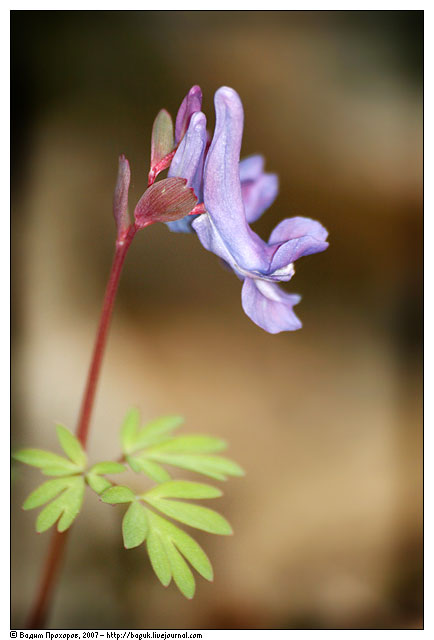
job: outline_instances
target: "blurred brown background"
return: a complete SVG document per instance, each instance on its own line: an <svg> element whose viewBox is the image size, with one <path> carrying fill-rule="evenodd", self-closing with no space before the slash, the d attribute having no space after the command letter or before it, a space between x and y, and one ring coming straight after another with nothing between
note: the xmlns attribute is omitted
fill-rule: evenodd
<svg viewBox="0 0 434 640"><path fill-rule="evenodd" d="M89 454L96 460L118 455L118 429L127 408L139 406L144 420L172 412L186 416L185 432L204 432L228 439L230 455L248 471L246 477L228 482L218 508L228 516L236 532L231 539L198 534L216 569L213 585L198 578L196 599L186 602L173 586L165 591L153 575L143 548L124 552L120 530L122 507L110 509L91 494L72 532L50 622L51 628L419 628L422 623L422 449L421 392L422 76L423 12L409 12L51 12L12 11L12 55L13 445L55 447L54 420L75 427L114 240L111 202L119 152L125 152L132 165L131 210L144 189L153 117L164 105L174 116L181 100L192 84L201 84L208 121L213 124L213 93L220 85L234 86L243 100L246 116L243 155L261 151L281 181L281 195L255 228L265 238L278 220L295 214L317 218L331 231L328 252L301 260L288 289L304 296L297 310L304 324L302 331L271 336L254 325L242 312L239 280L221 268L215 256L203 250L196 237L170 233L162 224L150 228L136 237L125 266L93 419ZM19 465L14 470L12 524L12 626L22 628L38 581L50 534L34 534L34 512L22 512L18 507L40 477Z"/></svg>

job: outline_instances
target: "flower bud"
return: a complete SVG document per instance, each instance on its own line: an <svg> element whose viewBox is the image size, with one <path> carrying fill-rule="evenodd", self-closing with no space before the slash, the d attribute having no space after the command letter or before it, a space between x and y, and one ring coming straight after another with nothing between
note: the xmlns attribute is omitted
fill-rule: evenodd
<svg viewBox="0 0 434 640"><path fill-rule="evenodd" d="M163 158L173 150L174 146L174 135L172 118L168 112L163 108L158 114L153 124L151 144L151 171L153 171Z"/></svg>

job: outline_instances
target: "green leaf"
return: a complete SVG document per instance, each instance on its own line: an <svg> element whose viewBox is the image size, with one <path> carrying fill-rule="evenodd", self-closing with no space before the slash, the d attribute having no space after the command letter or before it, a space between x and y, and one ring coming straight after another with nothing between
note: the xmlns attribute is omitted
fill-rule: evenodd
<svg viewBox="0 0 434 640"><path fill-rule="evenodd" d="M63 511L63 506L60 501L60 497L59 497L42 510L39 514L36 521L36 530L39 534L45 531L55 524L55 523L60 517Z"/></svg>
<svg viewBox="0 0 434 640"><path fill-rule="evenodd" d="M96 474L88 473L86 476L86 480L91 489L98 494L102 493L109 488L112 487L112 483L104 477Z"/></svg>
<svg viewBox="0 0 434 640"><path fill-rule="evenodd" d="M151 167L153 167L161 161L167 154L171 152L174 146L174 135L172 118L168 112L164 109L160 110L155 119L153 124L151 142Z"/></svg>
<svg viewBox="0 0 434 640"><path fill-rule="evenodd" d="M63 514L59 520L57 528L59 532L62 532L69 528L81 509L83 501L85 485L83 478L78 478L78 482L75 486L70 488L62 495L64 506Z"/></svg>
<svg viewBox="0 0 434 640"><path fill-rule="evenodd" d="M168 452L157 450L150 450L146 454L153 460L193 471L218 480L226 480L228 476L243 476L244 472L241 467L230 459L220 456L216 456L168 453Z"/></svg>
<svg viewBox="0 0 434 640"><path fill-rule="evenodd" d="M135 494L128 487L124 486L113 486L105 490L101 495L101 500L106 503L115 504L131 502L135 500Z"/></svg>
<svg viewBox="0 0 434 640"><path fill-rule="evenodd" d="M107 461L108 462L103 462L95 464L89 471L89 473L96 474L102 474L100 475L109 474L116 474L121 473L126 471L126 467L122 464L117 462Z"/></svg>
<svg viewBox="0 0 434 640"><path fill-rule="evenodd" d="M48 476L62 476L69 475L72 473L78 473L83 470L76 466L69 468L65 469L65 467L56 465L51 465L53 466L48 466L42 469L41 470L41 474Z"/></svg>
<svg viewBox="0 0 434 640"><path fill-rule="evenodd" d="M203 435L187 435L183 436L180 436L152 447L149 452L157 451L179 453L210 453L223 450L227 447L227 443L221 439Z"/></svg>
<svg viewBox="0 0 434 640"><path fill-rule="evenodd" d="M172 576L181 593L188 598L192 598L195 590L195 582L193 574L181 554L188 560L198 573L208 580L213 580L213 571L210 561L202 549L193 538L170 522L158 515L146 509L150 531L147 538L148 553L154 570L162 583L167 586L170 582Z"/></svg>
<svg viewBox="0 0 434 640"><path fill-rule="evenodd" d="M176 584L181 592L186 598L191 599L193 598L195 591L195 582L193 574L185 561L179 552L171 542L170 540L162 539L169 563L172 575Z"/></svg>
<svg viewBox="0 0 434 640"><path fill-rule="evenodd" d="M171 572L171 568L164 545L158 532L153 528L151 528L146 540L148 554L150 559L150 561L155 573L159 579L163 586L168 586L171 580L172 575Z"/></svg>
<svg viewBox="0 0 434 640"><path fill-rule="evenodd" d="M48 529L58 520L57 531L62 532L69 528L73 521L80 511L83 500L84 490L84 479L81 477L70 478L70 486L39 513L36 522L36 529L38 533L44 532Z"/></svg>
<svg viewBox="0 0 434 640"><path fill-rule="evenodd" d="M28 465L40 468L45 475L69 475L81 471L80 467L69 460L63 457L48 451L37 449L22 449L13 454L13 458Z"/></svg>
<svg viewBox="0 0 434 640"><path fill-rule="evenodd" d="M144 494L143 499L161 512L187 525L212 533L223 535L229 535L233 533L230 525L225 518L218 513L208 508L192 504L158 498L153 498Z"/></svg>
<svg viewBox="0 0 434 640"><path fill-rule="evenodd" d="M59 423L56 427L57 436L62 448L71 461L83 469L87 462L87 456L79 440L67 429Z"/></svg>
<svg viewBox="0 0 434 640"><path fill-rule="evenodd" d="M98 463L90 469L86 476L86 480L92 490L99 494L101 494L108 489L112 487L112 483L106 478L99 474L114 474L126 471L126 467L118 462L107 461L105 462Z"/></svg>
<svg viewBox="0 0 434 640"><path fill-rule="evenodd" d="M130 505L124 516L122 523L122 530L125 549L130 549L138 546L144 542L148 531L148 525L145 508L138 502L134 501Z"/></svg>
<svg viewBox="0 0 434 640"><path fill-rule="evenodd" d="M153 518L157 520L159 529L161 533L171 539L178 549L185 557L199 574L209 581L213 581L213 570L208 557L198 543L187 533L165 519L153 513Z"/></svg>
<svg viewBox="0 0 434 640"><path fill-rule="evenodd" d="M164 482L170 480L170 474L162 467L157 463L153 461L147 460L144 456L143 458L139 456L135 457L131 456L127 456L127 461L130 466L132 470L138 473L144 473L153 480L158 483Z"/></svg>
<svg viewBox="0 0 434 640"><path fill-rule="evenodd" d="M140 415L138 409L134 408L127 413L121 428L121 438L122 448L123 452L127 454L131 452L131 447L133 446L139 427L140 419Z"/></svg>
<svg viewBox="0 0 434 640"><path fill-rule="evenodd" d="M128 453L132 453L144 448L161 442L167 440L170 432L179 427L185 420L179 416L166 416L157 419L149 423L143 428L139 432L136 437L133 444Z"/></svg>
<svg viewBox="0 0 434 640"><path fill-rule="evenodd" d="M42 505L48 502L57 496L62 491L69 486L70 477L64 478L57 478L46 482L41 485L30 494L25 501L22 508L25 510L33 509Z"/></svg>
<svg viewBox="0 0 434 640"><path fill-rule="evenodd" d="M172 481L165 482L153 488L144 494L143 497L158 498L175 498L198 499L213 498L221 496L222 492L218 489L212 486L204 484L188 481Z"/></svg>

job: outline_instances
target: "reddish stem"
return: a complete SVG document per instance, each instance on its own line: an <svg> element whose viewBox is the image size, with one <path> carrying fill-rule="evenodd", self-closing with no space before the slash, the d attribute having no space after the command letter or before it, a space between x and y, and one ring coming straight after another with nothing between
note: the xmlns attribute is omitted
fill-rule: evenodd
<svg viewBox="0 0 434 640"><path fill-rule="evenodd" d="M159 173L169 167L178 147L175 147L172 151L162 158L155 166L150 169L148 176L148 187L152 185L155 181Z"/></svg>
<svg viewBox="0 0 434 640"><path fill-rule="evenodd" d="M89 424L94 401L95 394L109 326L122 268L127 252L137 230L134 224L127 231L123 239L117 242L115 254L106 290L91 363L81 409L78 426L76 432L77 437L85 448L89 430Z"/></svg>
<svg viewBox="0 0 434 640"><path fill-rule="evenodd" d="M114 303L121 273L126 254L137 230L136 225L131 225L122 238L117 241L115 253L105 293L101 316L84 394L76 434L85 449L89 432L89 425L104 351ZM61 533L55 531L52 537L40 586L29 620L28 629L40 629L44 628L61 562L64 552L68 531Z"/></svg>
<svg viewBox="0 0 434 640"><path fill-rule="evenodd" d="M27 628L34 630L45 628L45 624L50 604L54 586L60 567L64 552L69 529L62 533L55 530L52 535L47 557L40 585L34 605L28 620Z"/></svg>

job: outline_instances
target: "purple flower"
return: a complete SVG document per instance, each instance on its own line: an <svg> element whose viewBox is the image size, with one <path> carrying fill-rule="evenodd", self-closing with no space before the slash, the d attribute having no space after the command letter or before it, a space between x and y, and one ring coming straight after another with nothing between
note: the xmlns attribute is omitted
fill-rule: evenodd
<svg viewBox="0 0 434 640"><path fill-rule="evenodd" d="M169 177L181 177L187 179L187 186L193 188L199 202L203 202L203 171L207 141L206 117L200 110L201 103L196 92L189 103L188 98L193 91L199 89L198 87L193 87L181 105L176 120L176 137L187 127L171 163L168 174ZM167 224L172 231L185 232L191 232L191 223L195 216L188 216ZM200 109L196 111L187 111L187 107L191 103L191 108Z"/></svg>
<svg viewBox="0 0 434 640"><path fill-rule="evenodd" d="M192 87L182 102L176 118L175 133L175 139L179 146L171 163L168 174L169 177L182 177L187 179L187 185L193 187L199 203L203 201L203 167L207 149L208 137L206 129L206 116L201 112L202 96L201 88L196 85ZM278 193L278 179L276 175L264 173L264 160L262 156L256 155L243 159L239 164L239 169L243 200L247 221L251 223L258 219L267 208L272 204ZM197 215L192 215L167 224L171 231L189 233L193 231L192 224Z"/></svg>
<svg viewBox="0 0 434 640"><path fill-rule="evenodd" d="M243 126L243 110L239 95L232 89L223 86L215 93L216 124L213 139L205 160L203 192L206 212L195 219L192 224L203 246L223 259L244 282L242 290L242 303L244 311L258 326L271 333L301 328L301 323L293 311L293 306L299 302L300 297L280 290L276 282L290 280L294 274L294 263L298 258L325 250L328 245L326 241L327 232L321 224L310 219L298 217L284 220L274 229L267 244L251 230L249 223L257 219L272 202L277 194L277 180L275 176L263 173L263 162L261 156L254 156L239 163Z"/></svg>
<svg viewBox="0 0 434 640"><path fill-rule="evenodd" d="M274 201L278 192L277 175L264 173L264 159L258 155L239 160L244 118L242 105L239 97L233 89L223 87L215 94L216 124L213 138L210 147L205 115L201 112L202 96L199 86L193 86L182 102L177 114L174 137L170 117L163 109L158 115L154 124L149 182L151 186L138 203L135 213L136 225L145 226L157 220L166 222L172 231L190 232L196 231L203 246L217 255L230 266L243 282L242 303L245 313L259 326L271 333L301 328L301 323L292 309L301 299L278 288L277 282L290 280L294 274L294 262L300 257L325 250L327 231L316 221L299 217L283 220L273 231L267 244L250 227ZM115 214L119 227L123 227L124 192L127 181L127 167L122 165L115 203ZM169 166L167 184L153 184L157 175ZM199 204L193 208L195 197Z"/></svg>
<svg viewBox="0 0 434 640"><path fill-rule="evenodd" d="M175 124L175 141L178 145L186 133L192 115L197 112L201 111L202 99L202 91L198 85L194 85L189 91L183 100L178 111Z"/></svg>

